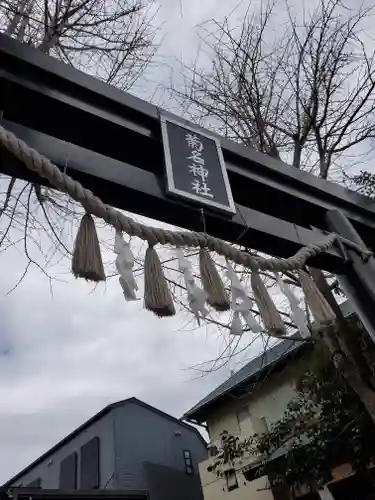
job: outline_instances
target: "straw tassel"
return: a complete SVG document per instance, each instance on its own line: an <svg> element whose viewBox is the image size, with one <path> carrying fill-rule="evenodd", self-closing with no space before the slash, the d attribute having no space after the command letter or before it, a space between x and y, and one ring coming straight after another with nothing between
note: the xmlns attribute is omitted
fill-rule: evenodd
<svg viewBox="0 0 375 500"><path fill-rule="evenodd" d="M144 295L144 304L146 309L152 311L159 317L175 316L175 309L170 291L167 284L158 255L153 246L149 246L147 250L146 249L144 272L145 276Z"/></svg>
<svg viewBox="0 0 375 500"><path fill-rule="evenodd" d="M199 253L200 269L201 279L204 291L206 292L208 296L207 301L212 307L218 311L226 311L230 309L230 302L222 281L214 263L210 255L207 250L201 248Z"/></svg>
<svg viewBox="0 0 375 500"><path fill-rule="evenodd" d="M286 334L286 327L272 299L257 270L253 270L251 276L251 284L255 300L258 306L259 312L264 324L266 332L273 336L279 337L278 336Z"/></svg>
<svg viewBox="0 0 375 500"><path fill-rule="evenodd" d="M72 260L72 272L75 277L80 277L94 282L105 281L105 276L99 242L94 221L91 215L87 213L82 218L75 241Z"/></svg>
<svg viewBox="0 0 375 500"><path fill-rule="evenodd" d="M303 270L299 270L298 275L301 286L306 298L307 303L316 322L320 325L329 325L335 322L336 317L331 307L321 292L316 285L313 279Z"/></svg>

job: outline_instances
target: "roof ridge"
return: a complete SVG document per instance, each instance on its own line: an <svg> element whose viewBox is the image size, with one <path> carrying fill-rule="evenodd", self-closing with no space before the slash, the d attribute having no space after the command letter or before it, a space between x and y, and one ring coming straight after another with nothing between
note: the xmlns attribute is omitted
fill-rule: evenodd
<svg viewBox="0 0 375 500"><path fill-rule="evenodd" d="M43 453L36 459L4 483L1 487L10 487L17 479L25 474L51 455L56 451L76 437L80 432L89 427L113 410L121 406L132 402L157 414L174 421L178 424L183 426L195 432L205 445L207 444L200 432L194 426L175 417L133 396L132 397L117 401L109 404L91 417L46 451Z"/></svg>

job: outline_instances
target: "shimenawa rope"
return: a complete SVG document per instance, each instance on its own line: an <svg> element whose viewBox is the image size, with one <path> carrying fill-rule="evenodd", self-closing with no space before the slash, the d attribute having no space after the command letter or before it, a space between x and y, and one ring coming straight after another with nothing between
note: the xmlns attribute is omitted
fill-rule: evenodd
<svg viewBox="0 0 375 500"><path fill-rule="evenodd" d="M241 251L221 240L203 233L195 232L171 231L140 224L104 203L89 190L66 174L61 172L58 167L45 157L29 146L22 140L0 125L0 144L24 163L27 168L49 181L51 185L59 190L68 194L75 200L81 203L87 212L102 219L117 229L125 232L130 236L135 236L147 241L153 247L156 243L169 244L180 247L195 247L206 248L217 253L234 262L248 268L275 271L283 271L303 268L307 260L332 247L338 237L334 234L329 234L321 242L301 248L295 255L289 258L264 258L254 257L245 252ZM355 244L349 244L363 255L367 251Z"/></svg>
<svg viewBox="0 0 375 500"><path fill-rule="evenodd" d="M213 251L236 263L253 270L251 278L254 295L264 324L270 335L278 336L285 333L285 326L269 294L258 273L259 270L280 271L299 270L301 284L315 318L324 323L333 322L332 312L313 281L302 271L308 259L331 248L338 238L335 234L328 234L321 242L301 248L295 255L289 258L258 258L241 251L221 240L203 233L193 232L171 231L140 224L104 203L89 190L73 179L50 161L0 125L0 144L24 163L27 168L48 180L51 185L81 203L86 213L83 218L78 232L73 254L72 271L75 276L96 281L100 281L105 279L99 244L92 215L99 217L114 227L118 231L122 231L131 236L136 236L149 242L145 260L145 282L144 301L146 309L153 311L157 316L170 316L175 314L175 309L161 263L154 247L157 243L173 245L178 248L185 247L200 247L200 274L207 302L218 311L227 311L230 307L230 301L215 265L207 250ZM367 258L372 253L349 241L344 242L361 253L363 258ZM132 261L129 253L126 270L122 270L132 287L137 288L126 273L131 273ZM232 333L238 334L241 330L240 316L237 310L237 323ZM124 293L125 297L136 298L134 294ZM122 275L123 282L122 286L126 285L125 279ZM242 305L235 303L237 309Z"/></svg>

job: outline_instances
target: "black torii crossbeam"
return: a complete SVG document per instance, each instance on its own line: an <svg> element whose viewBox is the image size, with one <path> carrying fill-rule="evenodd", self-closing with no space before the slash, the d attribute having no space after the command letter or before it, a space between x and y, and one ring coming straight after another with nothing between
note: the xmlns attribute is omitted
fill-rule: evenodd
<svg viewBox="0 0 375 500"><path fill-rule="evenodd" d="M161 128L161 115L191 127L199 133L201 129L129 94L125 93L10 38L0 34L0 110L3 126L10 130L61 168L67 167L67 173L110 205L195 231L203 231L201 210L198 205L167 195ZM249 148L220 138L221 148L237 214L224 214L205 208L205 227L208 233L225 240L281 257L288 257L304 246L315 242L319 237L314 229L340 231L331 217L327 223L327 215L333 210L339 211L347 220L367 247L375 251L375 204L368 198L294 168ZM0 172L23 179L45 184L5 150L0 150ZM346 263L339 252L333 249L315 258L309 264L340 274L345 272ZM370 300L371 308L361 313L372 317L375 306L375 297ZM369 281L366 288L371 287L372 272L365 272ZM370 322L375 329L375 317Z"/></svg>

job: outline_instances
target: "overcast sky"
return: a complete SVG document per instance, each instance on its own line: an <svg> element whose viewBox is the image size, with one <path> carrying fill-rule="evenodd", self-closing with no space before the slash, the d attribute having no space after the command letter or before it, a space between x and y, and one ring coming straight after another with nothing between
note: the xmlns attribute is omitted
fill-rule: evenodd
<svg viewBox="0 0 375 500"><path fill-rule="evenodd" d="M142 309L142 302L125 303L116 279L92 292L90 285L69 278L70 262L62 262L59 276L68 282L54 282L52 296L48 280L36 269L31 270L26 279L12 294L6 295L23 272L25 262L21 248L1 254L0 305L0 483L6 480L95 413L111 402L134 396L178 417L229 375L229 367L222 371L197 380L196 373L188 368L215 357L224 340L215 333L208 334L205 329L197 330L183 328L186 320L183 316L160 320ZM218 0L184 0L181 8L178 0L161 0L157 19L165 22L163 29L165 34L160 52L164 61L183 56L190 57L197 50L198 42L192 27L209 18L223 15L229 11L231 2ZM154 87L150 80L161 83L168 74L163 66L157 64L138 87L138 94L151 95Z"/></svg>
<svg viewBox="0 0 375 500"><path fill-rule="evenodd" d="M134 396L178 417L227 377L231 366L200 379L190 367L216 357L225 341L221 336L204 328L194 330L183 315L168 319L159 320L142 309L142 302L125 303L116 279L92 291L92 287L69 277L70 262L65 261L60 264L58 277L66 281L53 283L53 296L48 281L37 269L32 269L21 285L11 294L7 294L22 273L25 262L21 249L13 249L1 255L0 304L0 483L6 480L75 428L109 403ZM159 0L160 6L156 19L163 23L163 38L158 61L137 86L137 93L145 98L153 95L156 86L165 87L174 59L193 60L200 43L194 27L210 18L219 19L230 12L239 0ZM254 349L245 356L256 354ZM159 97L162 101L164 95L161 91Z"/></svg>

